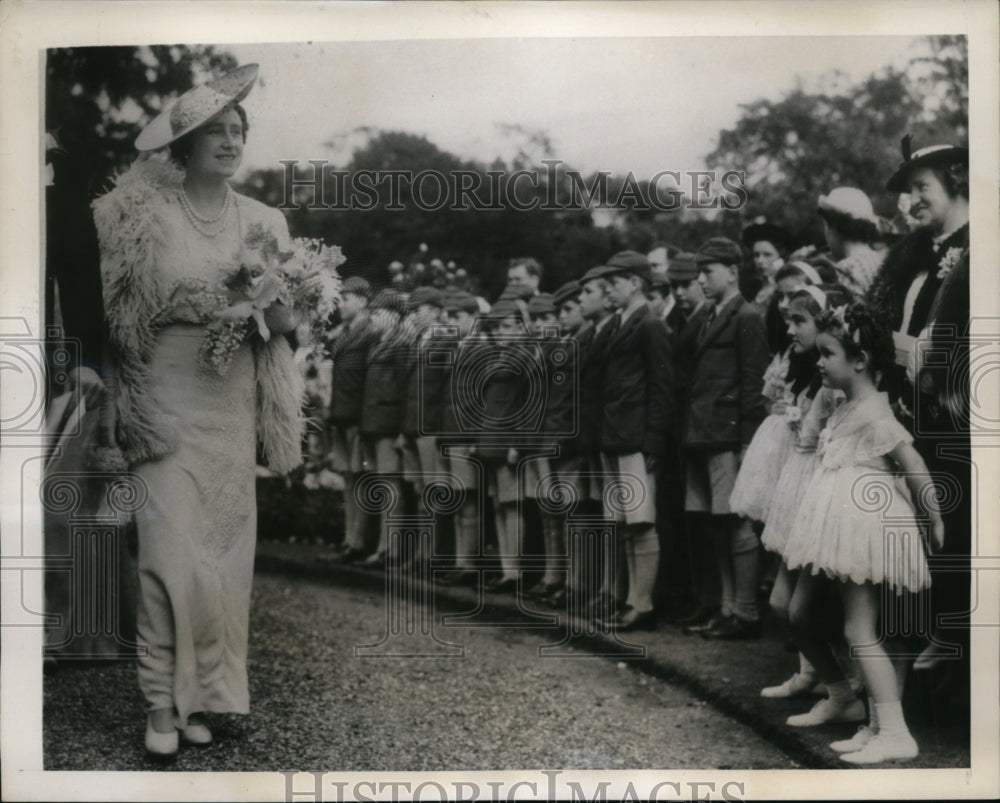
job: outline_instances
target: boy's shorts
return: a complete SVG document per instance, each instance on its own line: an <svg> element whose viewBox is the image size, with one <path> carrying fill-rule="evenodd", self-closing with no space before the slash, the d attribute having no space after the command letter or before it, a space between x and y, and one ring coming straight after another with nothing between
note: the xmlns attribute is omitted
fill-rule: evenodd
<svg viewBox="0 0 1000 803"><path fill-rule="evenodd" d="M333 470L341 474L358 473L362 472L362 457L361 442L358 425L333 425L332 432L331 462Z"/></svg>
<svg viewBox="0 0 1000 803"><path fill-rule="evenodd" d="M731 450L726 452L712 453L690 451L686 453L686 489L685 510L692 512L703 512L718 515L730 514L729 501L739 469L738 461L739 453Z"/></svg>
<svg viewBox="0 0 1000 803"><path fill-rule="evenodd" d="M601 452L601 461L606 474L603 498L605 515L610 519L627 524L656 524L656 489L655 476L646 469L645 456L639 452L626 455L611 455Z"/></svg>

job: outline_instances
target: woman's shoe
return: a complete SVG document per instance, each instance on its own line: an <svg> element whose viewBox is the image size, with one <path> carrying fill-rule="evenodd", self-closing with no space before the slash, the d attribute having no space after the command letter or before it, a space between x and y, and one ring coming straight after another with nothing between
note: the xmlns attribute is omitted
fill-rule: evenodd
<svg viewBox="0 0 1000 803"><path fill-rule="evenodd" d="M164 733L157 731L153 728L151 717L147 717L147 721L144 744L147 756L151 759L158 761L170 761L176 758L179 746L178 731L172 728L169 732Z"/></svg>
<svg viewBox="0 0 1000 803"><path fill-rule="evenodd" d="M180 733L180 738L185 744L198 747L204 747L210 745L213 739L212 733L205 722L199 717L196 720L189 717L187 726L179 729Z"/></svg>

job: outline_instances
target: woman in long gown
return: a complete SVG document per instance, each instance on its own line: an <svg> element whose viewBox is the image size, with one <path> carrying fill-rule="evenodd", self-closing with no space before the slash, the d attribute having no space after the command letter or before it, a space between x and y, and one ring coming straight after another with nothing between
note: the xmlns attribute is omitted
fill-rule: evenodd
<svg viewBox="0 0 1000 803"><path fill-rule="evenodd" d="M114 463L116 456L144 481L149 501L137 512L139 589L138 640L142 646L137 677L149 711L144 745L151 757L175 756L179 741L205 745L212 740L203 712L248 713L249 701L246 664L250 599L256 532L255 473L258 440L267 463L275 470L288 471L300 462L302 381L283 333L296 325L293 312L276 302L265 313L271 339L253 333L233 349L228 365L210 360L206 337L216 313L230 303L226 281L255 256L244 240L256 223L285 247L290 237L282 213L234 192L227 182L240 166L247 128L245 111L238 104L255 82L257 65L248 65L187 93L143 130L135 144L141 152L170 151L142 156L118 181L115 189L95 202L111 348L117 371L110 414L115 416L104 435L115 439L111 449L98 450L99 459Z"/></svg>

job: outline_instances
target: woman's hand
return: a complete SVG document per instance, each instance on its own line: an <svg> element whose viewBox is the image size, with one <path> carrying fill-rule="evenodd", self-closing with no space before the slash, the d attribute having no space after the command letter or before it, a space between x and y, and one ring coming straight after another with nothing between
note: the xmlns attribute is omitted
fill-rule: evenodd
<svg viewBox="0 0 1000 803"><path fill-rule="evenodd" d="M517 449L513 448L509 448L507 454L507 463L512 466L516 464L518 460L519 454Z"/></svg>
<svg viewBox="0 0 1000 803"><path fill-rule="evenodd" d="M275 301L264 310L264 321L269 331L273 334L284 334L293 330L298 326L300 316L295 310L279 301Z"/></svg>
<svg viewBox="0 0 1000 803"><path fill-rule="evenodd" d="M945 531L944 524L942 519L939 515L932 518L930 525L930 530L931 540L935 551L938 551L944 547Z"/></svg>

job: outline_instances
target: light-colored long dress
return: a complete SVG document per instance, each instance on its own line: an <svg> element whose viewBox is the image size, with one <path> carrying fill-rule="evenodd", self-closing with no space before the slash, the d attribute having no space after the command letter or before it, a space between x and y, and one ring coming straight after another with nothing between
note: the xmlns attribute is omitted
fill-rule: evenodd
<svg viewBox="0 0 1000 803"><path fill-rule="evenodd" d="M154 298L147 333L155 337L144 366L142 395L151 409L134 416L170 446L166 453L149 459L132 457L125 443L130 469L145 482L150 501L137 512L139 592L136 639L147 648L138 661L139 685L150 710L176 707L182 726L193 711L248 713L249 707L247 668L248 625L256 533L255 471L261 403L257 372L277 363L260 362L249 339L240 346L224 375L205 366L199 357L211 312L226 303L223 278L239 267L243 240L250 226L259 222L287 248L288 229L280 212L236 194L223 232L212 238L195 229L179 202L179 187L159 186L142 214L155 223L155 258L149 259L152 276L127 279L144 283L132 296ZM108 309L113 325L130 313L128 302ZM276 352L294 374L290 351L284 342ZM110 202L104 212L107 231L113 231Z"/></svg>

